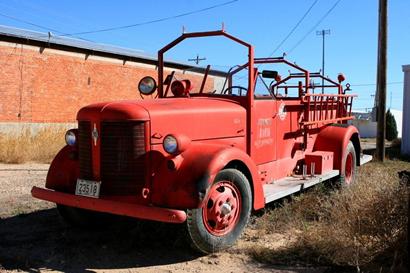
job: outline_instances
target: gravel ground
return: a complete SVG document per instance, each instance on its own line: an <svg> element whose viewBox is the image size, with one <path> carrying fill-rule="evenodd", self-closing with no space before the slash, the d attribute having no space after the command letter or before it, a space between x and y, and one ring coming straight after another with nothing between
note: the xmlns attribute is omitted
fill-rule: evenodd
<svg viewBox="0 0 410 273"><path fill-rule="evenodd" d="M49 165L47 164L0 164L0 218L2 219L8 216L18 215L23 213L27 213L35 210L51 208L54 205L32 198L30 192L32 186L43 186Z"/></svg>
<svg viewBox="0 0 410 273"><path fill-rule="evenodd" d="M16 272L20 271L35 272L175 272L217 272L221 273L258 272L310 272L315 273L326 272L326 269L298 268L275 268L254 262L246 253L245 249L251 246L257 232L250 224L242 238L235 247L226 252L205 256L198 255L190 249L184 239L185 235L183 227L179 225L145 222L127 218L117 217L111 219L110 223L94 229L79 229L67 226L60 218L54 204L34 199L30 194L31 186L43 186L47 172L48 165L42 164L32 164L10 165L0 164L0 272ZM279 233L274 240L265 242L270 245L283 243L284 239Z"/></svg>

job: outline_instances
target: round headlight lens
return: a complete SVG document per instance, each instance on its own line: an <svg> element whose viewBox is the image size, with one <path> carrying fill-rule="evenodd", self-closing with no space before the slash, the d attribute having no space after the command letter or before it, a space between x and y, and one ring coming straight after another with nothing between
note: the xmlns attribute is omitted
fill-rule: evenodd
<svg viewBox="0 0 410 273"><path fill-rule="evenodd" d="M152 77L149 76L142 78L139 83L138 86L139 91L144 95L149 95L153 93L156 89L157 87L155 79Z"/></svg>
<svg viewBox="0 0 410 273"><path fill-rule="evenodd" d="M174 154L177 152L178 148L178 144L177 140L174 136L170 135L169 135L164 138L163 145L165 151L170 154Z"/></svg>
<svg viewBox="0 0 410 273"><path fill-rule="evenodd" d="M68 130L66 133L65 138L65 142L66 140L67 145L71 146L75 146L76 144L76 135L74 131L72 130Z"/></svg>

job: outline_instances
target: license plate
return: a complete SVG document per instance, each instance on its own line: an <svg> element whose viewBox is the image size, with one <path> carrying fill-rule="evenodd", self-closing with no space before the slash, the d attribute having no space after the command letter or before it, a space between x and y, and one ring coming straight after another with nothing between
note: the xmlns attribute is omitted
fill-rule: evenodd
<svg viewBox="0 0 410 273"><path fill-rule="evenodd" d="M92 181L81 179L77 179L77 181L75 193L77 195L85 196L94 198L98 198L99 197L100 189L100 182Z"/></svg>

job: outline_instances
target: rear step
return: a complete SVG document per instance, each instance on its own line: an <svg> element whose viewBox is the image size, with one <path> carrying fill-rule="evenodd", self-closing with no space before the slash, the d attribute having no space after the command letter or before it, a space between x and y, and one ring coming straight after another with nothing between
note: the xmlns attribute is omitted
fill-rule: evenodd
<svg viewBox="0 0 410 273"><path fill-rule="evenodd" d="M265 204L282 198L297 192L301 191L306 188L308 188L314 185L335 177L339 175L339 170L332 170L324 174L312 176L309 175L305 176L305 180L301 175L287 177L277 181L273 184L266 184L263 186L265 199Z"/></svg>
<svg viewBox="0 0 410 273"><path fill-rule="evenodd" d="M324 174L312 176L308 175L305 176L305 180L302 175L297 175L281 179L272 184L266 184L263 186L265 201L267 203L277 200L292 194L304 190L302 189L308 188L314 185L322 182L337 176L340 174L339 170L332 170ZM371 161L373 157L370 155L362 154L360 157L360 165L363 165Z"/></svg>

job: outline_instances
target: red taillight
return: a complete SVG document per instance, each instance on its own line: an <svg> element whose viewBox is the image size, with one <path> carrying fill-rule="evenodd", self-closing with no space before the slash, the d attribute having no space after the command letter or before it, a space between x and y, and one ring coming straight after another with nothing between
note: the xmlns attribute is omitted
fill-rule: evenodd
<svg viewBox="0 0 410 273"><path fill-rule="evenodd" d="M341 73L339 74L338 75L338 79L339 83L341 83L345 80L345 76Z"/></svg>

